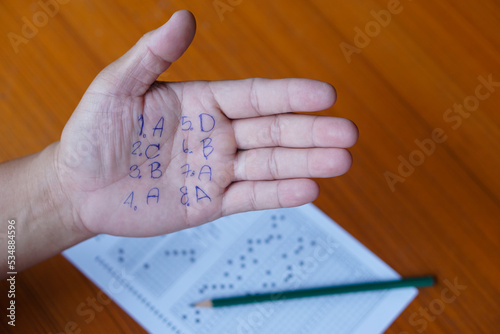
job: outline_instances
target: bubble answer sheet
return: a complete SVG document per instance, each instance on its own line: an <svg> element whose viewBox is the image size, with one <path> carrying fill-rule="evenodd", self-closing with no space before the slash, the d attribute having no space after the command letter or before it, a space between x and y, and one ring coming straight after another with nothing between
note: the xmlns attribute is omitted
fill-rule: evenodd
<svg viewBox="0 0 500 334"><path fill-rule="evenodd" d="M296 299L217 308L193 307L193 303L213 298L374 281L401 278L397 273L312 204L300 207L244 213L222 218L198 227L152 238L131 238L100 235L74 246L63 253L70 261L150 333L225 334L270 333L274 334L347 333L382 333L415 297L419 291L415 288L408 288Z"/></svg>

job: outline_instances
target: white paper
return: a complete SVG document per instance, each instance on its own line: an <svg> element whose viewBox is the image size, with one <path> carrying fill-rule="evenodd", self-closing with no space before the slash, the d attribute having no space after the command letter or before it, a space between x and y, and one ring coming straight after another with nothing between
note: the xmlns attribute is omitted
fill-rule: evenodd
<svg viewBox="0 0 500 334"><path fill-rule="evenodd" d="M325 286L400 278L398 274L312 204L296 208L245 213L223 218L205 225L167 235L150 238L130 238L101 235L68 249L63 254L150 333L215 333L219 334L284 333L382 333L418 294L417 288L409 288L297 299L211 309L191 306L193 303L212 298Z"/></svg>

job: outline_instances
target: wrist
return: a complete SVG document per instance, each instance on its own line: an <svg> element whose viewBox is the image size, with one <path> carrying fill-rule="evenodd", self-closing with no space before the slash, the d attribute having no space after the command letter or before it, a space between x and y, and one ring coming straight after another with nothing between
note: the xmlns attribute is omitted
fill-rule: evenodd
<svg viewBox="0 0 500 334"><path fill-rule="evenodd" d="M43 182L38 186L46 191L47 200L46 204L48 213L55 218L62 233L66 235L69 240L73 240L79 242L95 235L87 230L82 223L75 205L72 200L72 196L67 189L61 176L59 165L59 142L55 142L39 153L39 156L34 159L32 163L33 176L37 177ZM34 205L41 204L38 200ZM38 172L34 171L43 166ZM34 180L35 184L38 181Z"/></svg>
<svg viewBox="0 0 500 334"><path fill-rule="evenodd" d="M15 218L18 228L18 270L22 270L55 255L72 246L93 236L87 231L81 229L78 225L78 217L69 196L65 192L57 171L57 155L59 143L53 143L42 151L30 156L8 162L4 167L7 171L6 175L10 175L10 183L18 188L13 191L15 195L10 203L6 203L10 218Z"/></svg>

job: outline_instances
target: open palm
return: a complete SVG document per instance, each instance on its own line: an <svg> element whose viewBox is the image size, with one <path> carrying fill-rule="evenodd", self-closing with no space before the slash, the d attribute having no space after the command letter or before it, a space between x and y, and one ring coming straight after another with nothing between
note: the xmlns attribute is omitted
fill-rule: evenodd
<svg viewBox="0 0 500 334"><path fill-rule="evenodd" d="M166 233L201 224L225 215L243 211L294 206L312 201L318 194L317 184L307 178L336 176L348 171L352 158L345 148L355 144L357 131L353 123L345 119L295 114L290 113L296 111L314 111L329 108L335 101L335 92L329 84L305 79L289 79L279 80L251 79L236 81L166 83L156 81L157 77L182 55L193 39L195 30L194 17L188 12L182 11L177 13L162 27L145 35L129 52L101 72L88 89L63 132L56 161L59 178L65 193L72 203L75 217L81 227L91 232L130 236L148 236Z"/></svg>

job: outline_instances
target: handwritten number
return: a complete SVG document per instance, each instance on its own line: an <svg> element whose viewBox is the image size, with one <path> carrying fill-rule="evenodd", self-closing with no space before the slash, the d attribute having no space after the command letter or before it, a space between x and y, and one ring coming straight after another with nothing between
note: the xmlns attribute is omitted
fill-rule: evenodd
<svg viewBox="0 0 500 334"><path fill-rule="evenodd" d="M186 165L181 166L181 169L186 167L186 170L181 173L186 175L186 178L190 176L194 176L195 174L195 172L194 171L190 169L189 164L184 164Z"/></svg>
<svg viewBox="0 0 500 334"><path fill-rule="evenodd" d="M123 203L124 204L126 204L130 206L130 208L133 208L135 212L136 209L137 211L137 206L133 206L134 194L134 192L131 192L127 198Z"/></svg>
<svg viewBox="0 0 500 334"><path fill-rule="evenodd" d="M192 153L192 151L189 151L188 147L186 147L185 140L184 138L182 144L182 149L184 153Z"/></svg>
<svg viewBox="0 0 500 334"><path fill-rule="evenodd" d="M189 205L189 200L187 188L188 187L184 186L179 189L182 195L180 201L182 205L190 206Z"/></svg>
<svg viewBox="0 0 500 334"><path fill-rule="evenodd" d="M141 141L136 141L132 146L133 149L131 154L133 155L137 155L141 156L142 155L141 153L137 154L136 151L140 148L141 144Z"/></svg>
<svg viewBox="0 0 500 334"><path fill-rule="evenodd" d="M139 115L138 120L140 128L139 135L140 136L144 135L143 134L144 120L143 114Z"/></svg>
<svg viewBox="0 0 500 334"><path fill-rule="evenodd" d="M124 204L129 204L129 205L131 208L133 204L134 192L131 192L127 198L123 203Z"/></svg>
<svg viewBox="0 0 500 334"><path fill-rule="evenodd" d="M133 178L137 178L140 179L142 177L140 171L139 167L136 165L132 165L130 168L130 172L129 176Z"/></svg>
<svg viewBox="0 0 500 334"><path fill-rule="evenodd" d="M182 131L193 131L192 122L188 120L190 118L187 116L182 116L182 124L181 122L182 128L181 126Z"/></svg>

